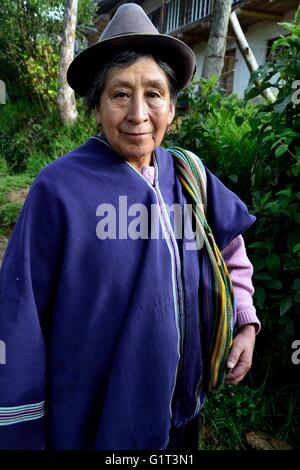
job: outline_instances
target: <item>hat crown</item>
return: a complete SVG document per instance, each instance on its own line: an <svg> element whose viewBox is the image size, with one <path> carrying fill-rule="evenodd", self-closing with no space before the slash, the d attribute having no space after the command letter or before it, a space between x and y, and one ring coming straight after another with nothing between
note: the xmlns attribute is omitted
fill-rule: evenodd
<svg viewBox="0 0 300 470"><path fill-rule="evenodd" d="M121 51L128 50L132 50L146 54L151 54L156 58L168 64L174 71L177 83L176 87L178 91L186 87L192 78L195 72L196 58L193 52L185 43L174 37L164 34L160 34L144 11L139 5L132 3L125 3L117 9L115 14L106 27L97 42L78 54L69 66L67 74L67 79L70 86L82 96L86 95L91 87L97 73L105 62L109 60Z"/></svg>
<svg viewBox="0 0 300 470"><path fill-rule="evenodd" d="M107 25L100 37L98 42L117 36L127 34L159 34L158 30L155 27L144 11L139 5L131 3L127 3L120 6L117 10L113 17Z"/></svg>

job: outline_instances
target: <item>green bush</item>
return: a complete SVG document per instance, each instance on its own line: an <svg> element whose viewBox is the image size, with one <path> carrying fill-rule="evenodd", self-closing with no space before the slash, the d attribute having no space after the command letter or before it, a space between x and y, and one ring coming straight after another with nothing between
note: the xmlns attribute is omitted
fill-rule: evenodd
<svg viewBox="0 0 300 470"><path fill-rule="evenodd" d="M251 186L253 197L252 206L257 217L250 254L255 266L255 301L263 326L263 342L258 344L258 351L262 369L271 363L271 374L274 381L283 383L296 377L295 367L291 362L291 345L300 329L299 313L300 303L300 166L300 107L299 100L294 100L295 94L294 84L299 76L300 38L300 7L294 23L285 24L291 34L276 41L273 47L270 61L252 75L246 95L248 99L255 97L261 89L271 86L270 80L277 76L276 82L272 81L272 86L277 88L277 99L275 103L259 107L258 113L250 121L251 130L249 137L257 140L258 150L251 172ZM263 79L259 87L253 85L257 77Z"/></svg>
<svg viewBox="0 0 300 470"><path fill-rule="evenodd" d="M23 203L10 201L8 197L9 193L28 187L41 169L46 165L61 155L70 151L81 144L88 138L95 133L96 126L94 118L87 118L84 107L82 102L78 101L79 118L74 126L63 126L58 115L56 108L52 105L46 118L41 118L38 106L31 105L27 102L20 101L16 103L10 102L1 108L0 121L0 235L8 235L15 223L21 207Z"/></svg>
<svg viewBox="0 0 300 470"><path fill-rule="evenodd" d="M165 141L166 145L180 145L197 153L217 175L247 203L250 209L257 217L257 222L250 231L245 234L248 242L250 258L254 264L255 304L263 326L262 332L259 336L257 354L259 359L258 376L271 365L270 380L278 381L293 380L296 372L291 360L291 344L300 328L299 318L300 290L300 114L299 99L295 101L295 84L299 74L300 40L299 9L294 23L284 24L291 34L275 42L270 61L256 71L251 77L245 101L233 96L226 97L216 86L217 77L195 83L181 96L189 111L179 118L177 126ZM271 86L277 88L277 101L272 104L252 104L249 100L259 95L261 91ZM254 85L258 77L261 81L260 86Z"/></svg>
<svg viewBox="0 0 300 470"><path fill-rule="evenodd" d="M2 155L0 155L0 177L6 175L8 171L8 169L6 161Z"/></svg>
<svg viewBox="0 0 300 470"><path fill-rule="evenodd" d="M59 61L61 38L63 31L63 24L65 1L61 0L20 0L16 1L6 0L0 0L0 78L6 82L8 95L15 101L16 99L27 100L39 108L39 115L47 116L51 106L55 105L59 87ZM85 25L90 24L97 8L96 3L92 0L80 0L78 5L77 26L76 37L84 40Z"/></svg>
<svg viewBox="0 0 300 470"><path fill-rule="evenodd" d="M178 145L193 151L203 159L209 168L213 172L235 191L239 190L241 195L247 200L249 193L248 189L251 183L250 179L251 169L257 153L257 144L255 139L249 137L250 128L249 121L256 115L258 108L254 104L246 102L235 95L225 96L222 90L217 87L217 76L208 80L202 79L193 83L179 98L179 103L184 102L188 108L188 112L180 113L177 121L177 125L165 140L164 145Z"/></svg>
<svg viewBox="0 0 300 470"><path fill-rule="evenodd" d="M59 36L62 31L62 12L63 2L59 0L21 0L14 2L7 0L1 0L0 7L0 75L7 85L7 90L10 97L26 98L40 106L40 112L47 110L48 104L54 103L58 88L59 60Z"/></svg>
<svg viewBox="0 0 300 470"><path fill-rule="evenodd" d="M9 233L13 228L15 224L17 218L19 214L23 204L21 203L16 203L10 202L12 203L6 203L5 205L1 206L0 207L0 235L4 235Z"/></svg>
<svg viewBox="0 0 300 470"><path fill-rule="evenodd" d="M31 117L36 109L27 102L18 101L14 105L10 102L1 106L0 111L0 158L5 161L11 171L24 171L26 164L26 160L32 149L32 142L30 146L30 140L27 135L28 131L30 128Z"/></svg>
<svg viewBox="0 0 300 470"><path fill-rule="evenodd" d="M23 203L22 201L23 197L20 197L19 190L27 190L32 182L32 178L25 174L15 175L8 175L3 172L2 174L0 165L0 235L9 235L9 234L14 226L20 211ZM18 197L13 198L11 196L13 195Z"/></svg>
<svg viewBox="0 0 300 470"><path fill-rule="evenodd" d="M249 377L237 389L229 407L230 390L224 389L221 395L209 399L203 415L216 424L221 441L221 448L244 448L240 435L249 423L274 435L296 442L300 416L299 370L291 361L292 343L298 336L300 329L300 162L300 92L294 89L298 84L300 65L300 7L294 22L285 25L291 34L275 42L270 60L251 76L245 99L240 101L236 96L226 97L216 86L217 78L203 80L189 88L181 98L188 109L188 115L181 116L172 132L166 139L165 145L180 145L197 153L218 176L248 204L250 211L256 215L257 221L251 229L245 233L249 256L254 265L255 306L262 323L262 330L257 339L252 372L252 384L248 391ZM271 86L277 88L277 98L274 104L251 103L263 90ZM272 407L268 412L265 396L269 397ZM240 393L245 406L238 408ZM259 387L261 377L265 378L265 387ZM249 408L254 399L257 410ZM259 77L261 81L259 86L254 84Z"/></svg>
<svg viewBox="0 0 300 470"><path fill-rule="evenodd" d="M50 106L49 111L46 117L40 117L39 107L26 102L20 101L16 103L9 103L1 107L0 122L0 158L6 162L10 173L15 173L26 172L31 176L35 176L42 167L59 156L71 150L81 144L91 135L95 132L96 125L94 119L86 117L84 107L82 102L78 101L79 118L74 126L63 126L59 117L55 106Z"/></svg>

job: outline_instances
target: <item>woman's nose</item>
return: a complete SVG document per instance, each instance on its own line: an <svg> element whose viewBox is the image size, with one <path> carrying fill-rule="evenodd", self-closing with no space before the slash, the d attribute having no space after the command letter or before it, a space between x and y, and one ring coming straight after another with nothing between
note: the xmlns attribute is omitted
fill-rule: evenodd
<svg viewBox="0 0 300 470"><path fill-rule="evenodd" d="M148 120L148 109L147 104L144 99L143 97L139 96L134 96L130 102L130 103L127 116L127 120L136 124L139 124Z"/></svg>

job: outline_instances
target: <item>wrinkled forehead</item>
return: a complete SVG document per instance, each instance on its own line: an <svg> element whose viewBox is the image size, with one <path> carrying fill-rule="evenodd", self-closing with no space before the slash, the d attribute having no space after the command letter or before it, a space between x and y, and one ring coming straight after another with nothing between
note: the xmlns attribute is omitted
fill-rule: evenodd
<svg viewBox="0 0 300 470"><path fill-rule="evenodd" d="M153 58L149 57L144 57L137 60L132 64L127 66L116 66L109 70L106 75L105 85L108 87L122 86L133 87L140 85L153 87L161 89L168 89L169 85L168 78L165 72Z"/></svg>

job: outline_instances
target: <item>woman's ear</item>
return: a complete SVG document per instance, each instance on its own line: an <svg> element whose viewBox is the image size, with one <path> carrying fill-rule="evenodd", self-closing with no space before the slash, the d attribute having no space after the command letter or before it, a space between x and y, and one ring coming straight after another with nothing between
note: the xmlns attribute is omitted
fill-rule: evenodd
<svg viewBox="0 0 300 470"><path fill-rule="evenodd" d="M174 104L171 100L170 104L170 108L168 120L168 126L172 124L175 114L175 102Z"/></svg>

